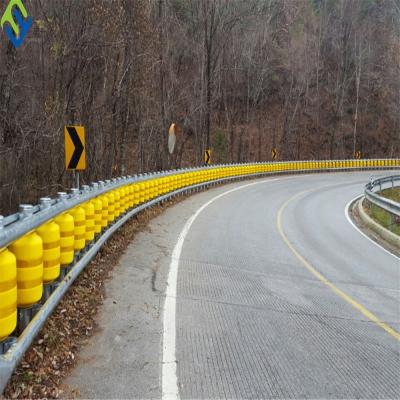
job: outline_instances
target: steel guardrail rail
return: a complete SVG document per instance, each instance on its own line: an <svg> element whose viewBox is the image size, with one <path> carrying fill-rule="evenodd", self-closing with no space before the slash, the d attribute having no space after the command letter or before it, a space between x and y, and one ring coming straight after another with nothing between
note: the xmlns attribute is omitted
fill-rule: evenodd
<svg viewBox="0 0 400 400"><path fill-rule="evenodd" d="M115 178L111 180L101 181L92 184L83 190L77 190L71 189L71 193L59 192L58 199L52 199L50 206L37 205L28 211L22 210L18 213L6 217L0 216L0 248L7 246L8 244L63 212L94 198L120 187L131 184L167 176L176 175L216 168L243 167L260 164L266 164L273 165L277 167L272 173L303 172L315 172L321 169L315 168L311 169L307 168L281 170L279 167L285 164L294 163L300 164L308 162L317 163L331 163L333 167L329 167L322 169L327 171L332 170L338 170L372 168L379 168L378 162L393 161L397 160L382 159L368 160L371 164L370 166L333 166L336 164L343 164L351 162L362 162L366 160L333 160L311 161L286 162L264 163L228 164L219 165L208 167L203 167L168 171Z"/></svg>
<svg viewBox="0 0 400 400"><path fill-rule="evenodd" d="M390 183L390 187L400 186L400 175L394 175L381 178L371 180L365 187L364 193L366 198L369 202L386 211L396 216L400 217L400 203L396 202L393 200L384 197L378 194L380 192L385 188L384 185ZM374 188L380 187L378 192L374 192Z"/></svg>
<svg viewBox="0 0 400 400"><path fill-rule="evenodd" d="M232 181L278 174L323 172L374 169L400 169L400 159L373 159L371 160L319 160L297 161L266 162L239 164L227 164L175 170L122 177L93 183L89 186L84 185L81 190L72 188L69 193L59 192L56 199L42 198L38 205L21 205L18 213L5 217L0 216L0 253L15 241L61 214L67 212L77 206L121 188L153 181L161 186L161 181L164 187L142 202L132 204L133 192L129 191L130 206L105 227L97 237L85 247L82 252L78 252L73 262L68 268L67 273L51 285L51 293L32 308L32 315L26 327L18 337L10 336L0 343L0 394L2 393L12 373L36 336L63 296L81 272L90 262L108 239L125 223L135 215L147 208L179 195L205 189L211 186ZM165 191L165 181L169 182ZM150 190L146 185L146 194ZM126 196L124 200L126 205L128 201ZM18 313L25 310L18 309Z"/></svg>

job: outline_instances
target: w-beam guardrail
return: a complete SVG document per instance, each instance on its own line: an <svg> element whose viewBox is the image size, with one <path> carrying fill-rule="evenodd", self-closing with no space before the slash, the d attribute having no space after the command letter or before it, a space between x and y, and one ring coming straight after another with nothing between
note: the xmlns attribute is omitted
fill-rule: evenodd
<svg viewBox="0 0 400 400"><path fill-rule="evenodd" d="M70 286L111 235L133 216L145 209L175 196L229 181L281 173L298 173L371 169L395 169L400 167L400 159L297 161L223 165L160 172L97 182L79 189L71 189L69 193L59 192L56 199L42 198L38 205L21 205L18 213L7 217L0 217L0 393L2 393L15 367L51 313Z"/></svg>
<svg viewBox="0 0 400 400"><path fill-rule="evenodd" d="M400 186L400 175L394 175L372 180L365 186L365 196L368 201L378 207L383 209L393 215L400 217L400 203L394 201L383 196L379 194L383 189L389 188L393 188L396 186ZM373 191L379 188L379 192Z"/></svg>

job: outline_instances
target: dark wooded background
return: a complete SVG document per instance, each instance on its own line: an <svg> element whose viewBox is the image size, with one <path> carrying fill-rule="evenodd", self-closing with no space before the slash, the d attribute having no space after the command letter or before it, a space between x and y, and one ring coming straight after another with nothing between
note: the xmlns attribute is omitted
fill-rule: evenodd
<svg viewBox="0 0 400 400"><path fill-rule="evenodd" d="M215 163L270 160L272 147L278 148L280 159L352 158L355 150L361 150L363 157L400 157L400 5L398 0L43 0L23 0L34 22L22 46L15 50L2 32L0 39L0 215L14 211L20 202L35 202L39 196L53 194L72 185L71 175L65 172L63 128L65 124L83 124L86 128L89 169L83 173L83 182L179 166L200 165L204 148L212 147ZM171 122L176 122L181 129L175 154L171 159L167 152L167 130ZM0 11L4 12L6 4L1 4Z"/></svg>

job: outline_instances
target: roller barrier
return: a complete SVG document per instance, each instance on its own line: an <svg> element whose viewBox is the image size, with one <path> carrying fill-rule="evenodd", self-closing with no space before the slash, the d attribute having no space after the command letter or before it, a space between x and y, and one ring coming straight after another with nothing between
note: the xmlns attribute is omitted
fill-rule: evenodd
<svg viewBox="0 0 400 400"><path fill-rule="evenodd" d="M369 160L315 160L221 165L168 171L124 177L93 183L80 189L71 189L69 193L59 192L56 199L42 198L38 205L20 205L18 213L5 217L0 216L0 393L2 393L13 371L49 316L69 287L112 234L134 215L149 207L175 196L200 190L226 182L275 174L374 169L399 169L400 159L373 159Z"/></svg>

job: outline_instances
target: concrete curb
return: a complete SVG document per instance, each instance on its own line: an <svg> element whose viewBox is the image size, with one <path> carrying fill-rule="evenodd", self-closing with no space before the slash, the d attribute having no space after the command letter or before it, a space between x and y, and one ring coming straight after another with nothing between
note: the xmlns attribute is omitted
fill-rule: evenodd
<svg viewBox="0 0 400 400"><path fill-rule="evenodd" d="M383 239L392 245L400 249L400 237L382 226L373 220L365 211L362 204L365 198L366 197L362 197L357 203L357 207L360 218L363 223L377 234Z"/></svg>

